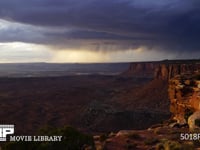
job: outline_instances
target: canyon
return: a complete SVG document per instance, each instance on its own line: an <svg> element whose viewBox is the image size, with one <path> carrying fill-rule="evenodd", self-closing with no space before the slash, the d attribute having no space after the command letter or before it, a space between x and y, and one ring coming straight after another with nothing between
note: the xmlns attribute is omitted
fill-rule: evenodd
<svg viewBox="0 0 200 150"><path fill-rule="evenodd" d="M154 62L134 62L129 65L125 64L106 64L100 65L100 70L94 65L85 65L88 69L87 74L82 74L77 75L82 69L76 64L76 68L73 72L73 74L66 72L67 68L63 63L60 70L51 76L48 68L42 73L37 67L22 74L16 69L14 74L6 70L6 76L1 73L0 84L1 84L0 91L1 110L0 115L2 121L7 124L14 123L16 128L16 134L28 135L35 134L42 127L48 125L60 128L65 125L73 126L82 132L94 135L96 147L107 148L108 150L127 149L154 149L160 145L161 148L168 146L172 143L180 147L183 145L191 147L186 141L180 141L180 133L186 133L198 128L195 123L198 118L200 98L199 100L200 83L199 80L200 60L166 60ZM113 70L109 71L111 67L115 66ZM34 70L38 70L36 74L34 74ZM90 70L94 67L95 71ZM116 65L120 65L119 69ZM88 74L89 70L92 74Z"/></svg>
<svg viewBox="0 0 200 150"><path fill-rule="evenodd" d="M178 60L174 61L166 61L156 62L136 63L132 63L129 68L129 70L125 73L129 76L141 76L139 75L153 77L153 82L160 80L167 81L168 87L168 96L170 103L170 111L172 114L172 119L176 120L178 124L182 125L187 124L191 122L190 115L200 110L200 63L199 61L191 60L184 61Z"/></svg>
<svg viewBox="0 0 200 150"><path fill-rule="evenodd" d="M160 124L156 124L152 126L145 130L122 130L114 135L108 135L108 139L102 144L99 144L102 146L112 150L125 149L134 149L143 150L149 149L164 150L183 149L188 150L199 149L200 144L197 140L186 138L189 133L194 134L199 133L200 129L200 65L200 61L187 61L176 61L154 62L149 62L140 64L132 63L128 71L125 72L125 75L132 76L144 76L153 77L152 83L154 84L159 81L166 81L167 87L169 104L169 108L168 108L171 113L171 118ZM182 140L181 141L181 136L186 139ZM159 86L156 87L159 88Z"/></svg>

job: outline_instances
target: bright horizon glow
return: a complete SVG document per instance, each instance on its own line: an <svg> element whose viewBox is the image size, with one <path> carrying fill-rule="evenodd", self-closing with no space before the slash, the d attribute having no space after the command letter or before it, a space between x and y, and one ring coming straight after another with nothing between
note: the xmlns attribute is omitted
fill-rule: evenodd
<svg viewBox="0 0 200 150"><path fill-rule="evenodd" d="M110 63L123 62L146 61L158 61L162 59L162 58L169 59L185 59L183 56L187 55L183 53L175 53L171 54L160 51L159 53L156 51L152 50L148 50L144 47L140 47L134 50L130 49L131 50L115 51L97 51L93 50L93 51L86 50L80 49L82 50L74 50L76 49L71 50L67 49L61 50L57 49L53 50L49 47L44 45L27 43L19 42L12 42L8 43L0 43L0 63L28 63L35 62L58 63L106 63L106 62ZM195 53L194 52L193 56L200 56Z"/></svg>
<svg viewBox="0 0 200 150"><path fill-rule="evenodd" d="M46 46L42 45L26 43L18 42L12 42L8 43L0 43L0 63L15 63L32 62L45 62L49 60L52 56L52 55L53 54L49 53L49 49Z"/></svg>
<svg viewBox="0 0 200 150"><path fill-rule="evenodd" d="M1 52L0 59L0 63L19 63L34 62L65 63L98 63L103 62L101 63L108 62L127 62L135 60L133 56L143 53L143 48L140 48L134 51L131 50L127 51L118 51L116 52L112 51L108 52L102 51L77 50L53 50L50 48L44 45L26 43L18 42L12 42L10 43L0 43L0 48Z"/></svg>
<svg viewBox="0 0 200 150"><path fill-rule="evenodd" d="M58 50L56 51L51 51L55 54L53 54L53 58L49 61L51 62L58 63L66 63L64 62L73 63L88 63L101 62L105 62L110 60L109 56L104 53L100 52L84 50Z"/></svg>

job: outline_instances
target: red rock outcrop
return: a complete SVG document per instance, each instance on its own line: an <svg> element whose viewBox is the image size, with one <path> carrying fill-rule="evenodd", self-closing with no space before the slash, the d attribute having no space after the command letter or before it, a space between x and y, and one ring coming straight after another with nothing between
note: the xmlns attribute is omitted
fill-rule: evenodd
<svg viewBox="0 0 200 150"><path fill-rule="evenodd" d="M172 117L180 124L184 124L188 123L188 117L195 112L200 110L200 81L199 74L189 74L191 75L186 74L184 75L180 75L173 78L169 80L169 90L168 88L170 103L171 101L170 110L173 115Z"/></svg>
<svg viewBox="0 0 200 150"><path fill-rule="evenodd" d="M168 61L154 62L136 63L132 63L129 68L124 74L131 76L150 77L154 78L154 80L163 80L168 82L168 94L170 101L170 110L172 114L172 118L176 120L178 124L184 124L188 123L188 117L193 113L197 111L200 111L200 62L197 60L190 60L186 61L182 60L184 61Z"/></svg>
<svg viewBox="0 0 200 150"><path fill-rule="evenodd" d="M157 62L139 62L137 63L131 63L127 71L124 72L123 75L130 76L148 77L153 77L155 68L158 66Z"/></svg>
<svg viewBox="0 0 200 150"><path fill-rule="evenodd" d="M198 61L187 61L181 60L183 61L167 61L149 62L141 62L131 63L128 70L123 73L123 75L129 76L146 77L151 77L157 79L168 80L176 76L177 75L185 74L196 73L199 69L200 71L200 62Z"/></svg>
<svg viewBox="0 0 200 150"><path fill-rule="evenodd" d="M157 65L159 66L155 69L154 76L157 79L162 79L167 80L172 78L176 76L177 75L188 74L192 74L198 72L199 69L200 71L200 64L198 63L197 63L181 64L183 63L179 64L163 64Z"/></svg>

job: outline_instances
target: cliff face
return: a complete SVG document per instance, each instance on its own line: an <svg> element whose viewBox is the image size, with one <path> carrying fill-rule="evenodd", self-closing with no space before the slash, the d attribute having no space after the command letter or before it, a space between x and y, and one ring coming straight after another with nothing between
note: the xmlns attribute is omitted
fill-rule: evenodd
<svg viewBox="0 0 200 150"><path fill-rule="evenodd" d="M157 65L159 66L155 69L154 73L154 77L157 79L162 79L167 80L172 78L176 76L176 75L187 74L192 74L198 72L199 69L200 71L200 64L196 63L192 64L192 63L190 64L163 64Z"/></svg>
<svg viewBox="0 0 200 150"><path fill-rule="evenodd" d="M198 61L194 62L194 61L189 62L185 61L163 61L159 62L147 62L131 63L128 70L123 73L123 75L141 77L151 77L157 79L168 80L176 76L177 75L185 74L196 73L199 69L200 71L200 64Z"/></svg>
<svg viewBox="0 0 200 150"><path fill-rule="evenodd" d="M153 81L157 81L161 80L166 81L166 84L168 84L168 95L170 102L170 110L172 114L172 118L176 120L178 124L189 124L188 120L194 124L194 119L188 119L190 115L194 114L196 115L190 118L197 118L197 114L199 114L199 119L200 121L200 65L199 61L176 61L172 62L166 61L165 62L161 61L163 62L132 63L129 68L130 69L124 73L127 75L137 76L144 77L152 77Z"/></svg>
<svg viewBox="0 0 200 150"><path fill-rule="evenodd" d="M200 81L199 79L200 75L198 74L193 74L187 75L189 74L175 77L170 80L169 81L169 90L168 88L170 103L171 101L170 110L173 115L172 117L180 124L184 124L189 123L188 120L189 116L193 114L195 112L200 111Z"/></svg>
<svg viewBox="0 0 200 150"><path fill-rule="evenodd" d="M124 72L123 75L130 76L145 77L153 77L155 68L159 65L158 64L153 62L141 62L137 63L131 63L127 71Z"/></svg>

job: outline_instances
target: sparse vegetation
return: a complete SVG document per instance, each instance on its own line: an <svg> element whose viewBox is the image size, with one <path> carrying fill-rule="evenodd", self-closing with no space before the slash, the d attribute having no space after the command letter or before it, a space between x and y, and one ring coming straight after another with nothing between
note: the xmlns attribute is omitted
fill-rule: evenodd
<svg viewBox="0 0 200 150"><path fill-rule="evenodd" d="M112 131L116 132L117 130L122 128L126 130L136 128L146 129L146 126L161 122L163 118L169 118L162 116L167 116L168 112L161 113L163 111L168 110L169 103L166 92L167 86L167 82L154 81L148 82L142 78L140 82L134 82L128 78L120 79L113 77L101 77L94 75L96 76L52 78L46 79L24 79L19 81L15 79L9 80L6 83L2 82L2 92L5 88L12 97L9 97L0 95L4 105L8 107L2 110L2 112L7 112L3 110L10 110L10 102L13 98L17 97L18 104L13 109L23 110L23 112L15 111L17 115L13 114L16 119L18 116L22 117L18 120L27 120L25 123L39 127L45 123L46 123L58 126L66 122L74 123L74 127L80 125L80 128L85 129L92 129L92 131L103 131L108 132ZM158 150L190 150L199 143L189 144L184 141L180 141L180 132L187 130L186 127L179 124L171 126L169 121L152 127L148 130L134 131L125 131L122 137L117 136L121 134L106 134L98 135L98 140L94 141L101 146L112 146L115 144L121 148L128 149L135 149L141 147L155 148ZM30 150L55 150L53 149L81 150L85 147L90 147L89 150L94 149L94 144L92 136L84 134L71 127L65 127L61 129L47 127L40 130L39 134L44 135L63 135L64 139L61 143L43 142L36 143L34 142L15 142L4 145L3 150ZM177 99L181 98L185 95L190 95L193 90L191 87L192 82L188 81L180 85L179 89L183 88L181 92L180 89L176 95L175 89L170 89L172 99L174 99L174 103L171 107L172 112L176 112L182 115L185 109L185 114L184 118L188 120L189 115L193 114L193 110L184 108L177 109L176 105ZM12 93L13 87L11 87L15 82L16 92ZM27 117L20 114L30 114L32 117ZM137 109L137 106L145 106L141 110ZM196 120L195 124L200 125L200 120ZM123 110L126 105L129 109ZM27 97L27 99L19 99L22 97ZM169 138L166 140L161 140L161 138ZM139 101L133 101L132 98L133 98ZM28 126L27 129L29 129L33 126ZM30 105L26 101L31 101ZM124 105L120 109L120 104ZM51 108L56 108L53 112ZM34 118L40 119L35 123L36 119ZM128 111L132 109L135 111Z"/></svg>

